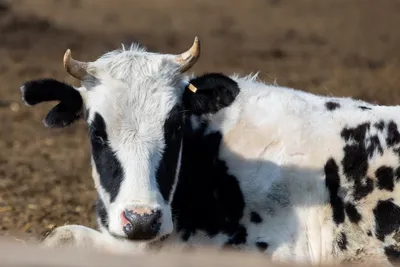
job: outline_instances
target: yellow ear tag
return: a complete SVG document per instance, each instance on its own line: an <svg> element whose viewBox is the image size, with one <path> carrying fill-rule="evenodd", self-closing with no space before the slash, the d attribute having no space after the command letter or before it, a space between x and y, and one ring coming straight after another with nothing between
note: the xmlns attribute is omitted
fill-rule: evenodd
<svg viewBox="0 0 400 267"><path fill-rule="evenodd" d="M193 85L190 83L189 82L188 89L194 93L196 93L197 92L197 88Z"/></svg>

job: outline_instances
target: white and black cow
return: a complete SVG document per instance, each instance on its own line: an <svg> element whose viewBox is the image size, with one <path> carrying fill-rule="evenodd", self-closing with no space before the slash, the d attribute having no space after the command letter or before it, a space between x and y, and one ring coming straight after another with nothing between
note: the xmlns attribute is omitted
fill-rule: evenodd
<svg viewBox="0 0 400 267"><path fill-rule="evenodd" d="M65 127L82 118L88 123L92 159L93 177L98 194L97 211L99 231L76 225L61 226L54 231L43 241L47 246L62 246L67 245L102 248L115 251L132 251L139 248L189 247L207 245L265 252L277 260L287 260L317 264L337 262L374 262L388 265L400 255L400 162L400 107L375 105L350 98L326 97L260 82L254 76L242 77L213 73L192 77L184 74L200 57L200 45L197 37L192 47L181 55L149 53L137 45L108 53L93 62L81 62L73 59L69 50L65 53L64 64L67 71L82 82L82 86L77 88L53 79L27 81L21 88L23 100L29 105L55 100L60 101L48 114L43 123L49 127Z"/></svg>

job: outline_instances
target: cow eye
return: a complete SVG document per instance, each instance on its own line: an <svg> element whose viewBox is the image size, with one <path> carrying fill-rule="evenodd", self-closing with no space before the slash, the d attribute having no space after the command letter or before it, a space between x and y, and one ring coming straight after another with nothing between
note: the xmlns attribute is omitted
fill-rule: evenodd
<svg viewBox="0 0 400 267"><path fill-rule="evenodd" d="M93 142L97 143L98 144L105 145L106 143L105 139L102 134L95 130L91 130L90 132L90 136Z"/></svg>
<svg viewBox="0 0 400 267"><path fill-rule="evenodd" d="M94 141L100 144L104 145L106 143L103 137L99 135L94 135L93 138Z"/></svg>

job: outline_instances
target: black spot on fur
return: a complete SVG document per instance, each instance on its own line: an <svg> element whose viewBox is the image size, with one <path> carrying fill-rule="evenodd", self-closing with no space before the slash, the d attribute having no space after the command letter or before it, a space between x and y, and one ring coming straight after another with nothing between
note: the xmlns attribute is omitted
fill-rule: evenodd
<svg viewBox="0 0 400 267"><path fill-rule="evenodd" d="M367 150L369 157L371 157L377 152L381 155L383 155L383 149L382 147L379 139L378 136L374 135L376 136L371 136L370 139L369 145L367 146Z"/></svg>
<svg viewBox="0 0 400 267"><path fill-rule="evenodd" d="M235 232L233 234L229 240L226 244L228 246L232 245L236 245L245 244L246 242L247 236L247 232L246 228L242 225L239 225L239 226Z"/></svg>
<svg viewBox="0 0 400 267"><path fill-rule="evenodd" d="M333 102L329 101L325 103L326 108L330 111L332 111L340 107L340 104L335 102Z"/></svg>
<svg viewBox="0 0 400 267"><path fill-rule="evenodd" d="M183 116L182 107L176 105L170 112L169 116L164 124L164 133L165 147L163 155L158 167L156 175L158 186L161 193L165 201L169 202L169 197L175 180L176 172L181 144L183 129L184 118Z"/></svg>
<svg viewBox="0 0 400 267"><path fill-rule="evenodd" d="M245 205L242 191L236 178L232 175L228 173L228 169L224 161L219 159L219 149L222 137L221 133L216 132L205 135L205 127L192 132L188 117L185 125L185 130L181 170L180 175L172 204L172 211L177 231L184 233L184 238L188 238L198 230L204 231L210 236L214 236L219 233L227 234L231 238L227 245L245 242L247 231L239 222L243 215L243 210Z"/></svg>
<svg viewBox="0 0 400 267"><path fill-rule="evenodd" d="M376 235L379 240L384 241L385 236L389 235L395 231L400 228L400 207L393 203L391 198L383 201L379 200L377 205L373 211L375 217L375 221L376 225L375 232Z"/></svg>
<svg viewBox="0 0 400 267"><path fill-rule="evenodd" d="M381 120L381 121L378 122L374 124L374 127L378 129L379 131L383 131L385 127L385 122Z"/></svg>
<svg viewBox="0 0 400 267"><path fill-rule="evenodd" d="M381 166L383 167L378 168L375 173L377 178L378 188L382 190L393 191L394 187L394 173L392 168L385 166Z"/></svg>
<svg viewBox="0 0 400 267"><path fill-rule="evenodd" d="M391 246L387 246L383 249L385 250L385 254L390 262L394 264L398 264L400 260L400 251L393 245L389 245Z"/></svg>
<svg viewBox="0 0 400 267"><path fill-rule="evenodd" d="M388 125L388 133L387 140L386 140L389 147L391 147L399 143L400 143L400 134L398 130L397 124L392 121L390 121Z"/></svg>
<svg viewBox="0 0 400 267"><path fill-rule="evenodd" d="M339 248L343 251L347 250L348 241L347 239L347 235L343 232L342 231L339 235L337 243L338 243Z"/></svg>
<svg viewBox="0 0 400 267"><path fill-rule="evenodd" d="M181 240L185 242L188 241L191 235L191 232L189 231L183 231L183 233L181 237Z"/></svg>
<svg viewBox="0 0 400 267"><path fill-rule="evenodd" d="M373 191L373 184L372 179L366 176L369 164L368 163L368 156L381 148L373 141L369 142L369 147L365 146L367 136L367 132L370 128L370 123L364 123L354 128L346 128L342 130L341 136L347 143L344 148L344 157L342 161L343 171L348 181L354 183L354 197L357 201L365 197Z"/></svg>
<svg viewBox="0 0 400 267"><path fill-rule="evenodd" d="M333 212L333 218L334 222L338 225L344 222L345 217L343 201L338 195L338 191L340 187L339 169L334 159L329 159L325 165L325 184L328 189L330 197L330 202Z"/></svg>
<svg viewBox="0 0 400 267"><path fill-rule="evenodd" d="M52 128L63 128L73 123L77 120L81 118L82 114L83 101L80 93L71 86L53 79L40 79L26 82L21 88L22 99L29 105L35 105L43 102L54 101L60 101L60 103L58 104L49 111L44 120L45 126Z"/></svg>
<svg viewBox="0 0 400 267"><path fill-rule="evenodd" d="M397 169L396 167L395 173L396 181L398 182L400 179L400 167L398 167Z"/></svg>
<svg viewBox="0 0 400 267"><path fill-rule="evenodd" d="M368 236L372 236L372 232L369 230L367 233Z"/></svg>
<svg viewBox="0 0 400 267"><path fill-rule="evenodd" d="M346 142L353 140L355 144L349 144L344 147L345 156L342 161L343 166L345 175L349 178L355 180L359 180L366 175L368 167L368 159L366 151L364 144L366 136L366 132L369 127L369 123L364 123L355 128L345 128L341 134Z"/></svg>
<svg viewBox="0 0 400 267"><path fill-rule="evenodd" d="M268 247L269 246L268 243L264 242L256 242L256 244L255 242L256 246L259 250L259 251L264 252Z"/></svg>
<svg viewBox="0 0 400 267"><path fill-rule="evenodd" d="M183 96L184 105L186 110L190 110L193 114L198 115L209 113L215 113L224 108L227 107L233 103L240 91L237 83L225 75L217 73L212 73L208 74L204 74L193 79L189 82L199 89L194 93L186 89Z"/></svg>
<svg viewBox="0 0 400 267"><path fill-rule="evenodd" d="M359 213L354 205L350 203L346 203L345 208L346 213L349 218L349 220L353 223L357 223L361 221L362 217L360 213Z"/></svg>
<svg viewBox="0 0 400 267"><path fill-rule="evenodd" d="M108 228L109 224L108 221L108 214L103 202L100 198L99 196L96 201L96 214L97 216L100 220L101 225L105 227L106 228Z"/></svg>
<svg viewBox="0 0 400 267"><path fill-rule="evenodd" d="M106 125L104 120L100 114L95 113L94 118L89 127L90 133L91 149L96 168L99 174L102 187L110 194L110 201L113 202L117 196L121 183L123 179L123 172L122 167L120 162L117 158L114 152L111 148L108 143L108 136L106 130Z"/></svg>
<svg viewBox="0 0 400 267"><path fill-rule="evenodd" d="M258 213L253 211L253 212L250 213L250 218L251 222L258 224L262 222L262 218L261 217Z"/></svg>
<svg viewBox="0 0 400 267"><path fill-rule="evenodd" d="M358 108L360 108L362 110L371 110L371 108L370 107L362 106L358 106Z"/></svg>
<svg viewBox="0 0 400 267"><path fill-rule="evenodd" d="M364 181L359 182L355 182L354 192L354 196L355 200L359 200L365 197L371 193L373 191L374 187L374 183L372 179L368 177L367 176L364 180Z"/></svg>
<svg viewBox="0 0 400 267"><path fill-rule="evenodd" d="M370 141L368 145L367 146L367 150L369 157L371 157L377 152L381 155L383 155L383 149L380 142L379 137L376 135L372 136L370 136L369 141Z"/></svg>

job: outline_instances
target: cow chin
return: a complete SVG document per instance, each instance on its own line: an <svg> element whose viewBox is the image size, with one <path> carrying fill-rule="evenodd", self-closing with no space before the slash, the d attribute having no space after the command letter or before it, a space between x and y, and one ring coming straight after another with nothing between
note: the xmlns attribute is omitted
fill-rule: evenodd
<svg viewBox="0 0 400 267"><path fill-rule="evenodd" d="M160 211L159 221L157 231L153 232L150 234L146 234L147 228L151 226L151 223L145 222L138 220L135 225L134 222L130 223L128 221L123 214L126 208L116 207L118 205L111 205L109 209L109 223L107 231L113 236L119 239L123 239L128 240L134 242L152 242L156 241L163 240L170 235L173 231L173 225L171 209L170 205L166 204L161 205L151 205L152 209ZM129 228L141 229L131 234L126 230L127 224L130 224ZM149 224L150 226L145 225Z"/></svg>

